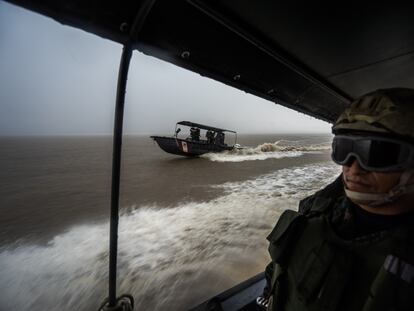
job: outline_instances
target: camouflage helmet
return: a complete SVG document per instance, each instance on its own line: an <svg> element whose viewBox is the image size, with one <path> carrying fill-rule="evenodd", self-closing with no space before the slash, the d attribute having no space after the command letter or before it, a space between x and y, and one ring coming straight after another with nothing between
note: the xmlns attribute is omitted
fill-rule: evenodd
<svg viewBox="0 0 414 311"><path fill-rule="evenodd" d="M362 96L354 101L339 117L332 128L333 134L363 131L381 135L393 136L414 141L414 89L402 88L392 88L390 89L381 89Z"/></svg>

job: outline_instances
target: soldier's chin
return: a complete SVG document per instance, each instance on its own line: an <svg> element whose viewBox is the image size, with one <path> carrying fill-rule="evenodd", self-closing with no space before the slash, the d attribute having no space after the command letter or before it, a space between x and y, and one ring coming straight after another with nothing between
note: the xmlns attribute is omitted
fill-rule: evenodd
<svg viewBox="0 0 414 311"><path fill-rule="evenodd" d="M347 189L352 191L364 193L368 193L372 192L371 187L365 184L362 184L360 183L347 180L345 181L345 185Z"/></svg>

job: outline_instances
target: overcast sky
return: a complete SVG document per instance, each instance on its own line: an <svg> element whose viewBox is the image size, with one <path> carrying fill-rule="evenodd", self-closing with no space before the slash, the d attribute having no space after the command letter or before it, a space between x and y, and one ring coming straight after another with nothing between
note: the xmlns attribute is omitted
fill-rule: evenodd
<svg viewBox="0 0 414 311"><path fill-rule="evenodd" d="M118 66L122 48L121 45L77 29L62 25L51 19L1 1L0 2L0 135L55 134L110 134L112 130ZM134 51L128 81L124 127L127 134L163 134L172 132L177 121L187 120L224 128L233 129L241 133L301 133L305 132L322 133L330 133L330 125L324 122L267 101L162 61Z"/></svg>

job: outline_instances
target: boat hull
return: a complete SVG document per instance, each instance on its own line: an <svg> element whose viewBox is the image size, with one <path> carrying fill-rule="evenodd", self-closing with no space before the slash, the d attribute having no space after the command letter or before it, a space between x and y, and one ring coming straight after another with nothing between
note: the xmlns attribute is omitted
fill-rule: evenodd
<svg viewBox="0 0 414 311"><path fill-rule="evenodd" d="M187 139L181 139L173 137L155 136L151 136L152 139L157 142L157 143L161 149L168 153L184 156L191 157L196 157L206 153L213 152L220 152L226 150L231 150L234 148L232 146L212 144L210 144L205 141L195 141Z"/></svg>

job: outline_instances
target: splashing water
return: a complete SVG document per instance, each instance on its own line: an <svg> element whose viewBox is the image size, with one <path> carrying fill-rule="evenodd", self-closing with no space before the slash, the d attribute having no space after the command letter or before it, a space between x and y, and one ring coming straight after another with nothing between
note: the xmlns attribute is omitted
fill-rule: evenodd
<svg viewBox="0 0 414 311"><path fill-rule="evenodd" d="M296 141L280 140L273 143L264 143L254 147L246 147L236 148L232 150L218 153L209 153L201 156L215 162L238 162L260 160L264 160L273 158L277 159L289 157L299 157L306 153L316 153L326 151L331 149L331 142L317 144L305 145L303 141Z"/></svg>
<svg viewBox="0 0 414 311"><path fill-rule="evenodd" d="M146 206L121 215L120 219L118 267L118 293L132 293L137 302L136 310L181 310L190 308L217 293L263 270L268 259L266 237L282 211L288 208L296 209L299 200L317 190L334 179L340 169L332 163L321 163L279 170L247 181L219 184L225 194L209 202L185 202L173 208L163 208L159 206ZM23 245L0 249L1 294L0 299L1 310L95 310L107 294L108 246L108 223L74 227L65 233L57 236L45 246Z"/></svg>

